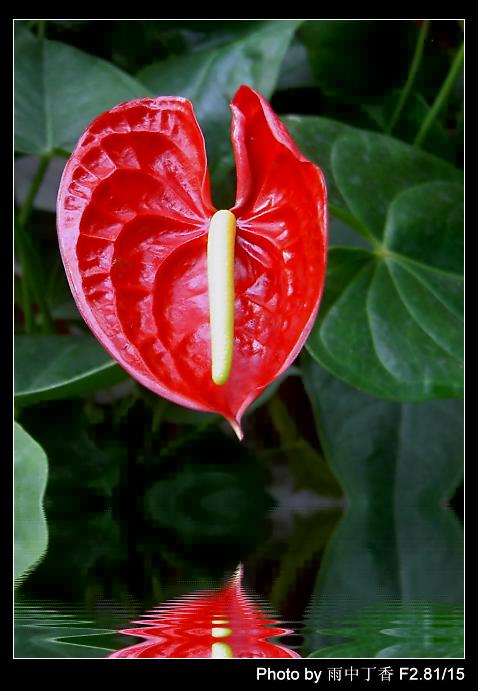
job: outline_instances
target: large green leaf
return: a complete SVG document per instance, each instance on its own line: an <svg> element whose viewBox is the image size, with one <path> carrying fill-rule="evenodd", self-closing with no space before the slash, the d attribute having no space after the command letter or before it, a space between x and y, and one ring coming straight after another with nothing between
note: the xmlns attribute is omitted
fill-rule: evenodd
<svg viewBox="0 0 478 691"><path fill-rule="evenodd" d="M332 151L334 143L341 137L346 134L358 132L354 128L337 121L319 117L290 115L282 118L292 136L303 154L320 166L326 177L329 201L346 210L346 205L334 180L332 168Z"/></svg>
<svg viewBox="0 0 478 691"><path fill-rule="evenodd" d="M286 20L282 21L275 20L262 23L246 34L242 33L236 38L219 47L171 58L166 61L155 63L141 70L137 77L158 95L178 95L190 99L205 137L214 192L215 184L222 185L225 174L231 170L233 160L230 142L230 113L228 105L239 86L247 84L269 97L275 88L281 64L299 22Z"/></svg>
<svg viewBox="0 0 478 691"><path fill-rule="evenodd" d="M323 303L307 346L312 355L332 373L362 390L385 398L413 401L462 396L463 390L462 296L463 292L463 192L461 173L445 162L389 137L357 130L320 118L288 117L286 123L306 155L323 168L327 179L332 211L369 242L370 250L331 249Z"/></svg>
<svg viewBox="0 0 478 691"><path fill-rule="evenodd" d="M462 173L449 164L433 156L393 138L378 134L356 130L341 137L334 143L331 160L334 179L352 214L363 223L379 242L384 237L388 208L397 195L414 186L433 181L446 181L462 185Z"/></svg>
<svg viewBox="0 0 478 691"><path fill-rule="evenodd" d="M15 401L23 405L43 400L66 398L107 388L123 380L128 375L110 357L97 340L90 336L34 336L18 335L15 339Z"/></svg>
<svg viewBox="0 0 478 691"><path fill-rule="evenodd" d="M379 254L351 248L332 249L329 254L329 266L324 301L316 324L308 342L308 350L333 373L363 390L387 398L417 401L433 398L460 397L463 389L462 293L461 263L462 241L460 210L462 191L459 186L439 182L426 184L407 190L397 197L389 209L383 248Z"/></svg>
<svg viewBox="0 0 478 691"><path fill-rule="evenodd" d="M392 600L460 603L463 592L463 574L462 531L455 517L445 504L462 478L462 444L463 428L462 405L459 401L434 401L416 404L400 404L365 395L335 378L306 355L304 359L304 383L313 407L320 438L327 459L346 493L348 508L326 551L317 583L308 621L307 649L311 651L334 642L326 632L352 617L357 617L364 608Z"/></svg>
<svg viewBox="0 0 478 691"><path fill-rule="evenodd" d="M23 31L15 38L15 149L22 152L44 155L50 154L56 149L70 151L88 124L101 113L121 102L147 95L147 88L128 75L107 62L92 56L68 45L53 41L35 39L28 31Z"/></svg>
<svg viewBox="0 0 478 691"><path fill-rule="evenodd" d="M25 431L19 424L15 422L14 431L14 443L15 447L14 462L14 544L15 551L14 572L15 580L25 575L36 564L46 551L48 540L48 530L43 508L43 499L46 486L48 473L47 458L42 448Z"/></svg>
<svg viewBox="0 0 478 691"><path fill-rule="evenodd" d="M462 184L462 173L447 162L388 136L362 130L331 119L313 116L288 115L282 118L301 151L322 169L326 177L329 201L364 224L367 230L368 223L379 239L384 231L385 216L389 205L398 193L416 185L433 180L443 180Z"/></svg>

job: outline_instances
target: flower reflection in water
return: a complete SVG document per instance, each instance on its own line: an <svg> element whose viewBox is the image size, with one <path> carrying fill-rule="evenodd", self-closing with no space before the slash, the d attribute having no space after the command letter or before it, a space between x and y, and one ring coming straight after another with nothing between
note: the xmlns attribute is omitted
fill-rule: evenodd
<svg viewBox="0 0 478 691"><path fill-rule="evenodd" d="M269 640L273 637L292 633L290 629L274 627L278 622L266 618L260 608L246 595L242 586L243 569L240 565L230 581L221 589L190 594L161 605L143 618L140 628L123 629L120 633L147 639L143 642L117 651L108 657L117 658L300 658L296 652Z"/></svg>

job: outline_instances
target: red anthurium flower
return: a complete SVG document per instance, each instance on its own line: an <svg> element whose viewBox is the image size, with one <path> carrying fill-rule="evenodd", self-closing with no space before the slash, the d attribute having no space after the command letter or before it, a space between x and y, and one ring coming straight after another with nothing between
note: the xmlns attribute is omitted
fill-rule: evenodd
<svg viewBox="0 0 478 691"><path fill-rule="evenodd" d="M321 170L302 155L265 99L246 85L240 88L232 101L232 141L237 167L237 199L233 209L216 211L211 200L204 140L189 101L178 97L145 98L124 103L99 116L85 131L65 168L60 187L57 210L59 243L70 285L80 311L93 333L119 364L143 385L173 402L195 409L218 412L228 419L241 438L240 417L255 398L292 363L302 347L315 320L325 276L327 224L325 183Z"/></svg>
<svg viewBox="0 0 478 691"><path fill-rule="evenodd" d="M115 658L300 658L296 652L267 639L290 633L289 629L275 627L276 622L266 618L257 605L247 596L242 587L242 568L240 567L228 585L220 590L190 594L159 607L147 616L147 620L139 621L140 628L124 629L118 633L144 638L144 642L114 652L108 657Z"/></svg>

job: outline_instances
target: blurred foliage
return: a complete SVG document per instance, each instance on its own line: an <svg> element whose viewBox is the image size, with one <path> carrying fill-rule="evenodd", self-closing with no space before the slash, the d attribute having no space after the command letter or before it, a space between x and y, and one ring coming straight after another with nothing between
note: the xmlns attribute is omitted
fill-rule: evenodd
<svg viewBox="0 0 478 691"><path fill-rule="evenodd" d="M257 589L281 608L296 594L298 608L308 569L321 570L309 610L307 654L377 654L388 646L375 632L395 614L387 611L361 627L356 648L343 649L344 637L325 634L332 621L343 627L359 607L381 603L384 597L457 602L461 599L461 529L453 514L443 506L460 482L462 424L460 402L462 391L463 194L462 179L464 110L461 27L457 21L293 20L16 20L15 25L15 158L29 171L16 193L15 240L15 359L17 571L27 577L21 591L89 600L132 593L153 602L187 590L181 578L210 583L244 559ZM235 177L229 134L229 101L241 83L248 83L269 98L304 154L323 168L329 189L330 247L327 281L319 317L301 359L260 397L245 419L245 443L239 444L220 417L181 408L155 396L131 380L91 337L69 293L57 247L54 207L58 181L55 175L87 124L104 110L120 102L145 95L180 95L191 99L206 138L215 204L223 208L233 204ZM415 654L446 656L459 648L456 629L445 647L420 648L418 631L425 616L439 617L431 603L428 610L400 610L397 637L416 641ZM413 650L401 640L392 652L403 657ZM43 502L48 524L48 552L34 572L30 572L47 547ZM343 493L348 507L337 525Z"/></svg>
<svg viewBox="0 0 478 691"><path fill-rule="evenodd" d="M318 429L327 459L344 489L347 500L347 509L330 542L315 588L315 596L308 614L307 648L312 651L329 641L323 630L334 629L366 607L397 600L409 603L424 601L458 603L463 597L463 550L461 525L445 504L462 480L462 449L463 407L459 401L433 401L416 404L401 404L368 396L334 378L308 357L304 357L305 382L313 407Z"/></svg>
<svg viewBox="0 0 478 691"><path fill-rule="evenodd" d="M344 658L464 658L464 620L462 607L416 602L411 603L395 602L388 602L379 607L364 609L356 613L355 617L348 618L328 628L322 630L325 640L330 641L333 637L342 639L341 643L324 647L311 653L308 657L329 658L339 657Z"/></svg>

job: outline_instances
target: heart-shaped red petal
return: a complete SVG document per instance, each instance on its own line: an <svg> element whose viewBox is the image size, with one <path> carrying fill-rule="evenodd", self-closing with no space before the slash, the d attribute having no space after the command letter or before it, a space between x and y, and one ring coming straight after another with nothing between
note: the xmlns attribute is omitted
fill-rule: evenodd
<svg viewBox="0 0 478 691"><path fill-rule="evenodd" d="M138 381L161 396L187 407L223 414L240 434L240 420L248 405L289 366L299 352L315 320L325 275L327 225L325 184L320 170L300 154L281 122L261 96L248 87L241 87L233 102L232 140L237 163L238 193L233 212L237 220L234 274L235 301L233 361L229 381L220 387L212 381L206 244L209 224L215 210L211 203L204 140L188 100L172 97L142 99L122 104L98 117L84 133L65 168L60 187L57 212L59 243L71 289L86 323L111 355Z"/></svg>

